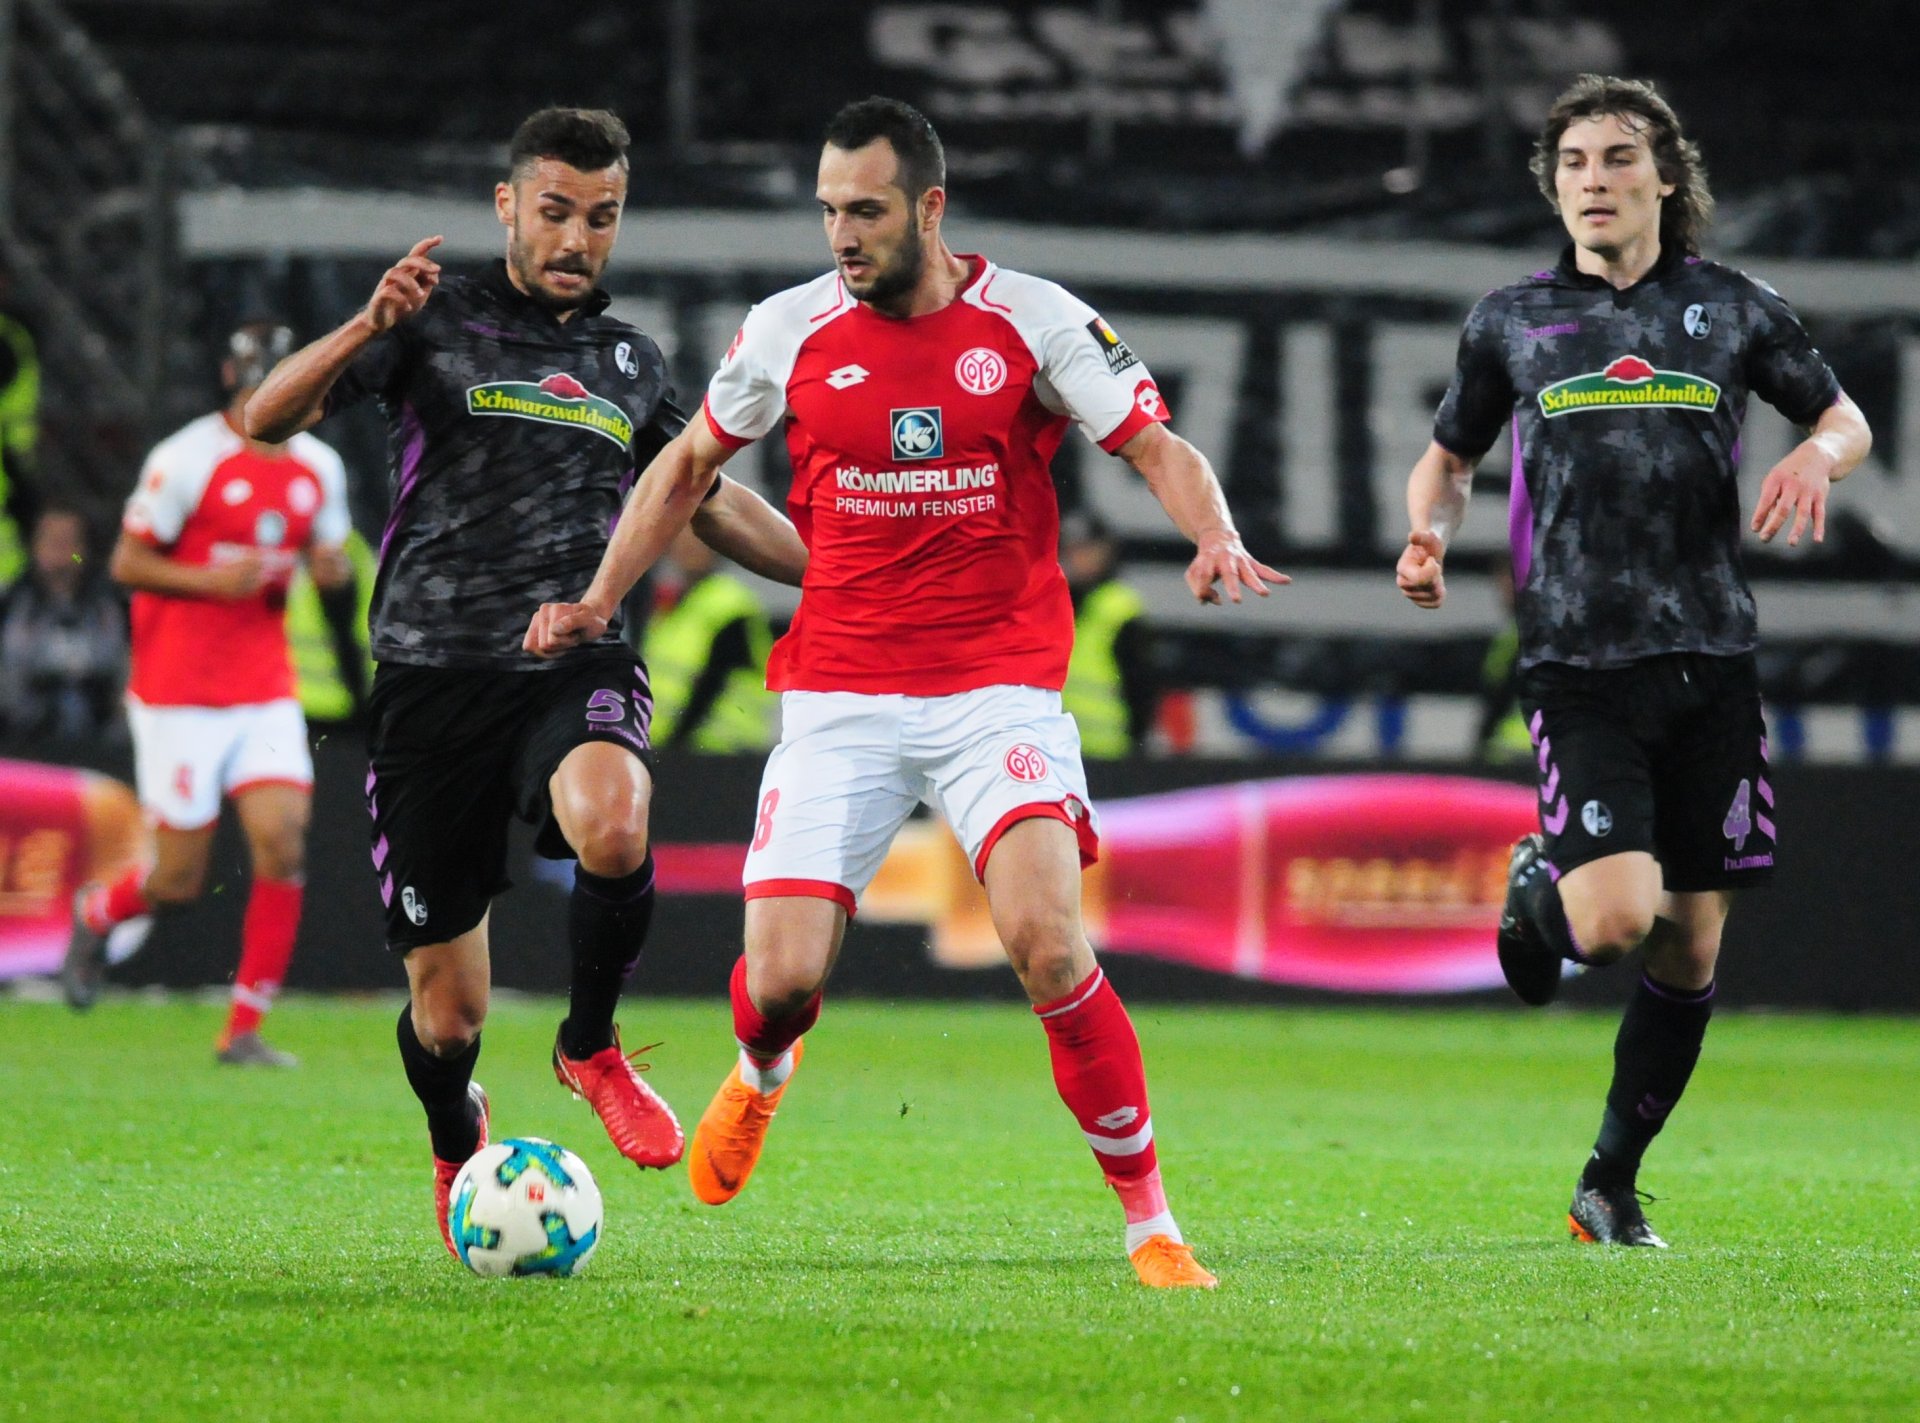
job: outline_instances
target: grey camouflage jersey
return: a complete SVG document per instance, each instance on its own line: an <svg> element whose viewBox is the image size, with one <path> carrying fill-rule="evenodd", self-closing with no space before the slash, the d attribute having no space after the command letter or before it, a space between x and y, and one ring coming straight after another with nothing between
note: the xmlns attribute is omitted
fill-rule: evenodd
<svg viewBox="0 0 1920 1423"><path fill-rule="evenodd" d="M1456 370L1435 420L1434 440L1464 459L1481 457L1510 420L1515 433L1509 518L1522 666L1548 662L1607 668L1677 651L1730 655L1751 651L1757 643L1756 607L1741 566L1742 519L1736 482L1739 438L1750 391L1799 425L1811 425L1840 395L1840 384L1787 304L1768 286L1722 264L1668 252L1638 284L1618 292L1601 279L1576 271L1570 246L1556 267L1489 294L1471 311L1460 342Z"/></svg>
<svg viewBox="0 0 1920 1423"><path fill-rule="evenodd" d="M419 313L373 341L333 386L328 413L373 396L388 420L392 509L382 540L371 620L373 656L380 661L431 667L539 671L618 645L617 625L598 643L548 662L522 652L520 639L541 603L577 599L596 571L625 494L637 473L686 423L669 390L663 357L652 339L604 312L608 297L600 292L565 323L513 287L500 260L477 276L445 278Z"/></svg>

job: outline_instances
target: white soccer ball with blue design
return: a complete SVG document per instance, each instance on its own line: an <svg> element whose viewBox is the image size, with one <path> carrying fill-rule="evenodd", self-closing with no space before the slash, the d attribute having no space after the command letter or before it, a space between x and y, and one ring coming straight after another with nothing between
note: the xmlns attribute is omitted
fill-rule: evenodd
<svg viewBox="0 0 1920 1423"><path fill-rule="evenodd" d="M589 1169L577 1155L554 1142L522 1136L493 1143L471 1157L457 1175L450 1190L449 1229L458 1256L476 1275L575 1275L583 1269L599 1242L603 1200Z"/></svg>

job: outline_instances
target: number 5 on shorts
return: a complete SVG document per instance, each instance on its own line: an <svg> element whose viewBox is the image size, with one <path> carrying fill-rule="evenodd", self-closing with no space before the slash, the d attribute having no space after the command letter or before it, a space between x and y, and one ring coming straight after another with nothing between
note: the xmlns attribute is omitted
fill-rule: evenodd
<svg viewBox="0 0 1920 1423"><path fill-rule="evenodd" d="M625 716L625 705L622 695L617 691L603 688L595 692L589 700L585 719L590 723L601 724L620 722Z"/></svg>
<svg viewBox="0 0 1920 1423"><path fill-rule="evenodd" d="M756 852L765 849L771 838L773 831L772 819L780 798L780 793L778 788L767 791L761 802L756 822L754 835L751 844L751 849Z"/></svg>

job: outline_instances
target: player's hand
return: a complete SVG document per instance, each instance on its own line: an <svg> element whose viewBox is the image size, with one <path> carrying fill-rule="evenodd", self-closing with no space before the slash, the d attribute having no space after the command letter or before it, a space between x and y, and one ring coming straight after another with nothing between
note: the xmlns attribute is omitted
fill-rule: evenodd
<svg viewBox="0 0 1920 1423"><path fill-rule="evenodd" d="M1444 546L1438 535L1430 531L1422 530L1410 533L1407 547L1401 552L1396 571L1396 582L1401 592L1418 606L1427 609L1435 609L1441 606L1445 596L1443 570Z"/></svg>
<svg viewBox="0 0 1920 1423"><path fill-rule="evenodd" d="M1795 547L1810 522L1815 543L1824 541L1825 511L1831 480L1832 459L1811 443L1799 446L1769 472L1764 481L1750 525L1763 543L1771 541L1791 517L1793 521L1786 545Z"/></svg>
<svg viewBox="0 0 1920 1423"><path fill-rule="evenodd" d="M409 252L383 275L365 309L368 322L376 332L383 332L415 314L423 307L437 285L442 268L428 254L445 240L440 236L433 236L416 243Z"/></svg>
<svg viewBox="0 0 1920 1423"><path fill-rule="evenodd" d="M550 603L542 605L535 614L523 639L523 651L545 658L556 656L568 649L595 641L606 633L610 619L586 603Z"/></svg>
<svg viewBox="0 0 1920 1423"><path fill-rule="evenodd" d="M206 567L207 592L211 597L232 601L241 601L257 595L267 584L268 574L264 557L257 548L247 548Z"/></svg>
<svg viewBox="0 0 1920 1423"><path fill-rule="evenodd" d="M337 545L315 544L308 551L309 571L316 585L322 589L331 590L346 586L353 578L353 568L343 546Z"/></svg>
<svg viewBox="0 0 1920 1423"><path fill-rule="evenodd" d="M1269 596L1269 584L1278 586L1290 583L1291 578L1254 559L1245 548L1237 534L1230 532L1212 532L1201 537L1196 555L1185 573L1187 585L1200 603L1221 604L1223 587L1226 599L1234 603L1242 602L1242 588L1248 589L1263 597Z"/></svg>

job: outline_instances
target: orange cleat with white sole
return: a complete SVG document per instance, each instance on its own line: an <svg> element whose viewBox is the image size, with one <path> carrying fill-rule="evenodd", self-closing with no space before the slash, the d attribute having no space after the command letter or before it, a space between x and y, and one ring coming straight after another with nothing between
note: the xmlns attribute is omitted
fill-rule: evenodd
<svg viewBox="0 0 1920 1423"><path fill-rule="evenodd" d="M740 1075L738 1060L696 1126L689 1163L689 1178L696 1198L709 1205L726 1204L744 1188L759 1159L769 1125L803 1055L803 1039L792 1044L793 1063L788 1079L771 1093L761 1094L746 1085Z"/></svg>
<svg viewBox="0 0 1920 1423"><path fill-rule="evenodd" d="M623 1053L616 1026L613 1045L584 1059L567 1058L557 1038L552 1058L556 1079L580 1098L586 1100L600 1118L614 1146L625 1157L640 1167L662 1169L677 1163L685 1153L685 1134L670 1106L638 1077L648 1064L632 1061L649 1048L642 1048L630 1057Z"/></svg>
<svg viewBox="0 0 1920 1423"><path fill-rule="evenodd" d="M442 1240L449 1252L458 1258L458 1253L451 1239L449 1220L451 1188L455 1178L465 1163L442 1160L436 1156L434 1160L436 1217ZM484 1089L477 1083L470 1083L468 1090L469 1100L475 1109L478 1121L476 1152L489 1144L490 1103Z"/></svg>
<svg viewBox="0 0 1920 1423"><path fill-rule="evenodd" d="M1219 1280L1195 1259L1192 1248L1165 1235L1150 1236L1129 1257L1143 1285L1153 1288L1216 1288Z"/></svg>

